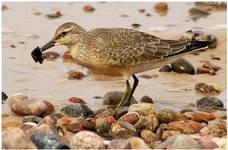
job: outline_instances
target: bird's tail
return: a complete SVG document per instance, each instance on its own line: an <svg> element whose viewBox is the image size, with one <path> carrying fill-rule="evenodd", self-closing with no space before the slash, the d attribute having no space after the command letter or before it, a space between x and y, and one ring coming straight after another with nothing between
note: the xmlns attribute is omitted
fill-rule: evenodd
<svg viewBox="0 0 228 150"><path fill-rule="evenodd" d="M187 47L183 50L177 53L174 53L170 55L167 56L170 57L178 55L184 55L184 54L196 51L207 49L209 44L209 41L190 41L190 44L186 46Z"/></svg>

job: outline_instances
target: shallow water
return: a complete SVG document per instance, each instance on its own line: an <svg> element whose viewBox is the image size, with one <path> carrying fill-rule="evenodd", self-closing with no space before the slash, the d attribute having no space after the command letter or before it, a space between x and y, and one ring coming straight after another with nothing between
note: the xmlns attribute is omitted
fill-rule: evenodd
<svg viewBox="0 0 228 150"><path fill-rule="evenodd" d="M2 17L2 24L3 28L8 28L16 32L2 35L3 43L2 57L3 61L3 91L10 95L19 92L25 93L32 97L51 100L59 106L65 104L67 99L72 96L77 96L83 98L92 108L102 104L102 100L94 98L96 96L103 96L106 92L116 90L124 90L126 84L121 80L108 80L108 78L100 77L103 81L94 80L94 77L88 76L80 80L67 80L67 72L71 69L76 69L86 73L87 69L74 64L63 63L61 58L54 61L45 61L42 65L34 63L29 53L37 46L41 46L51 39L57 27L65 22L73 21L88 29L99 27L125 27L130 28L132 23L137 23L141 24L139 30L163 37L176 39L180 37L185 31L196 28L214 34L218 37L219 43L217 49L210 49L195 56L190 54L183 57L189 60L196 68L202 65L201 61L208 61L221 67L216 76L202 75L185 75L174 73L161 73L156 70L149 71L141 74L158 74L158 77L150 79L139 78L140 82L138 87L134 95L138 100L144 95L148 95L154 99L156 107L171 107L177 109L191 107L197 99L203 97L203 95L195 92L194 87L197 82L215 83L219 85L223 91L221 98L226 103L226 88L227 83L226 74L227 55L226 51L227 47L226 42L226 27L219 30L210 30L213 26L220 25L223 27L226 22L226 11L216 12L212 12L208 17L200 19L196 22L189 20L188 10L194 6L194 3L168 3L169 9L167 16L161 17L153 11L154 3L58 3L42 3L38 2L20 3L4 3L10 9L3 11ZM54 10L60 10L63 16L57 19L49 20L44 16ZM82 7L87 4L91 4L97 10L88 14L83 12ZM57 51L62 55L66 48L62 46L51 48L50 51ZM147 17L137 11L142 8L146 8L146 12L151 13L152 17ZM32 16L32 8L43 13L39 16ZM211 54L221 57L221 61L209 59ZM151 27L162 28L161 32L150 31ZM27 38L33 34L39 35L38 39ZM128 15L127 19L120 16L124 14ZM19 44L19 42L24 40L25 44ZM9 47L13 44L16 48ZM8 108L4 105L3 109Z"/></svg>

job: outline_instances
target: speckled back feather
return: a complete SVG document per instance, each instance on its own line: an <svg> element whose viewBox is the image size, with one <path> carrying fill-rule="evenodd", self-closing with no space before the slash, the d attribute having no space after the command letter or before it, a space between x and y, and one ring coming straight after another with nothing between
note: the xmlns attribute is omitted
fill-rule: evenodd
<svg viewBox="0 0 228 150"><path fill-rule="evenodd" d="M107 65L120 66L118 67L132 66L137 65L143 63L154 62L160 60L173 54L178 53L186 48L190 43L186 40L164 40L150 34L131 29L119 28L98 28L87 32L89 36L94 43L99 44L99 48L95 50L97 55L101 55L98 57L105 57Z"/></svg>

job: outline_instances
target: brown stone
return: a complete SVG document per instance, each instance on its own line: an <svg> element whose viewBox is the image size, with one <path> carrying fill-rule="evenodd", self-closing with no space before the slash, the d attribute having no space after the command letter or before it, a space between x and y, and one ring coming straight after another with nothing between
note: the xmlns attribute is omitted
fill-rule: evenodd
<svg viewBox="0 0 228 150"><path fill-rule="evenodd" d="M130 123L134 125L136 122L137 124L137 122L139 119L139 114L135 112L131 112L133 113L128 113L120 117L120 120L122 120Z"/></svg>
<svg viewBox="0 0 228 150"><path fill-rule="evenodd" d="M72 97L67 100L73 103L75 103L86 104L86 102L82 99L78 97Z"/></svg>

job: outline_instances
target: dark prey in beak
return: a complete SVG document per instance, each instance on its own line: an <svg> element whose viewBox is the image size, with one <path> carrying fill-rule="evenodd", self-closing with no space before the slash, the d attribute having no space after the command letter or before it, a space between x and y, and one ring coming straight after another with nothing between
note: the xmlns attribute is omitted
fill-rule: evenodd
<svg viewBox="0 0 228 150"><path fill-rule="evenodd" d="M41 48L37 47L31 52L31 55L33 59L37 64L38 61L41 65L44 59L43 55L42 57L42 52L54 46L55 46L55 42L53 41L51 41L49 42L45 45L42 47Z"/></svg>

